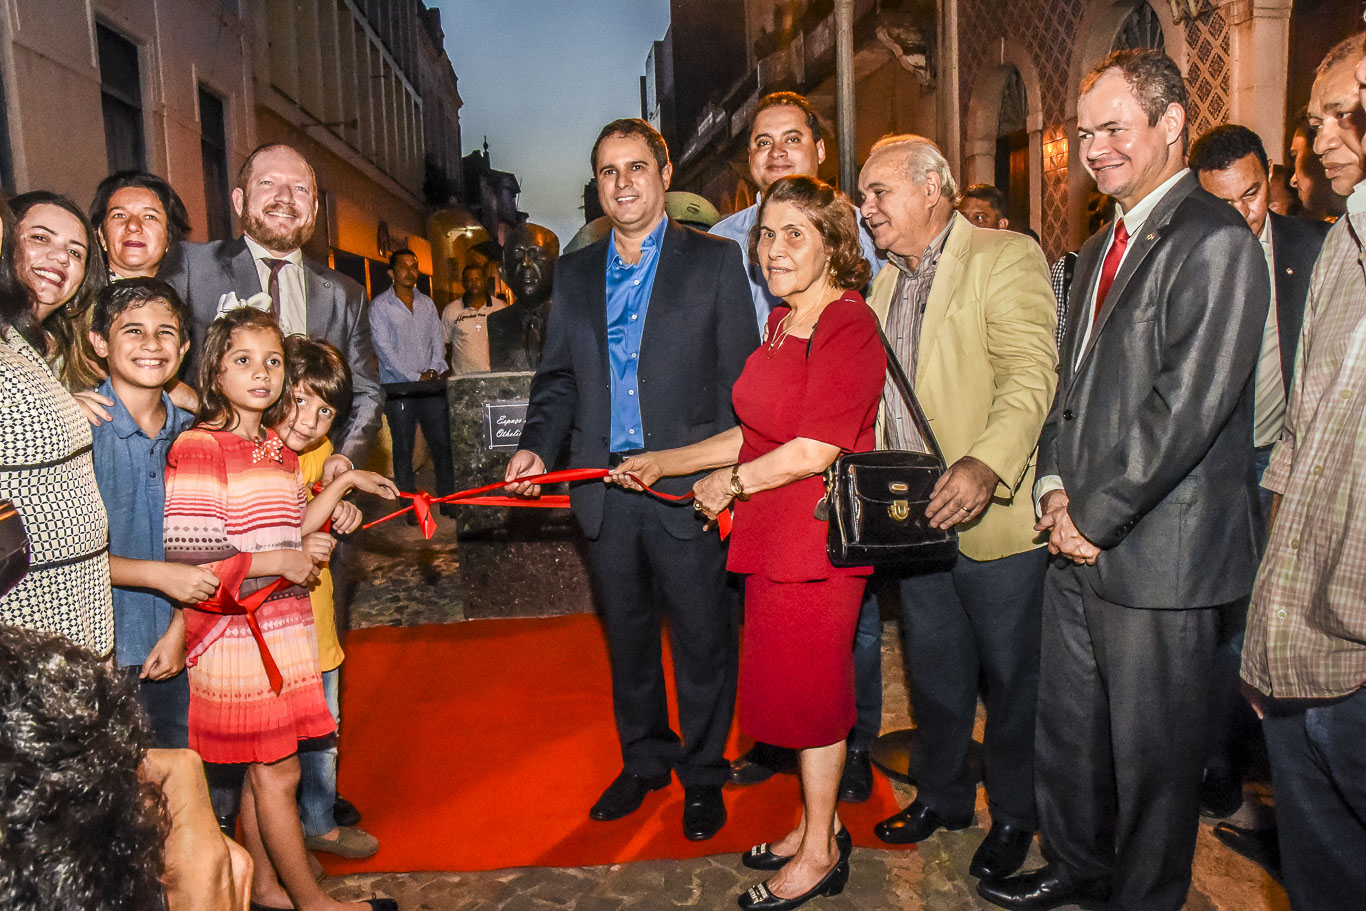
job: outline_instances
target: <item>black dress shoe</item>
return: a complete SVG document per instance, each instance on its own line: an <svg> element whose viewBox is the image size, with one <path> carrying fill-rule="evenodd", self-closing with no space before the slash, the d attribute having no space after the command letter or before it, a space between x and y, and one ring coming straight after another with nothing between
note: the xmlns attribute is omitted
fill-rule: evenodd
<svg viewBox="0 0 1366 911"><path fill-rule="evenodd" d="M871 797L873 786L873 776L869 751L851 750L847 753L838 793L839 801L849 803L862 803Z"/></svg>
<svg viewBox="0 0 1366 911"><path fill-rule="evenodd" d="M1279 881L1281 877L1281 861L1277 829L1274 825L1263 829L1252 829L1233 825L1229 823L1218 823L1213 830L1214 836L1222 843L1238 854L1262 867Z"/></svg>
<svg viewBox="0 0 1366 911"><path fill-rule="evenodd" d="M334 799L333 816L336 825L344 827L357 827L362 819L360 812L346 799L339 795Z"/></svg>
<svg viewBox="0 0 1366 911"><path fill-rule="evenodd" d="M781 868L791 859L791 855L780 855L772 852L768 843L763 843L753 847L741 857L742 864L751 869L766 871L775 871ZM852 849L852 838L847 828L842 828L834 837L840 856L847 861Z"/></svg>
<svg viewBox="0 0 1366 911"><path fill-rule="evenodd" d="M917 799L896 814L876 824L874 832L879 839L887 843L900 845L917 843L925 839L941 827L950 830L964 829L974 822L972 814L962 818L948 819L942 818L938 813Z"/></svg>
<svg viewBox="0 0 1366 911"><path fill-rule="evenodd" d="M1203 776L1199 794L1201 815L1210 818L1223 818L1231 815L1241 807L1243 802L1243 791L1241 777L1221 769L1206 769Z"/></svg>
<svg viewBox="0 0 1366 911"><path fill-rule="evenodd" d="M728 777L730 783L738 785L747 785L763 782L778 773L794 773L797 769L796 751L763 743L757 743L744 754L732 761Z"/></svg>
<svg viewBox="0 0 1366 911"><path fill-rule="evenodd" d="M645 797L652 791L664 788L670 783L671 777L669 772L657 777L644 778L638 777L627 771L623 771L606 789L590 810L589 814L592 819L600 821L609 821L622 818L632 813L640 807Z"/></svg>
<svg viewBox="0 0 1366 911"><path fill-rule="evenodd" d="M838 895L845 887L849 873L849 861L842 857L835 865L811 890L797 897L788 899L781 898L772 893L766 881L754 886L738 897L739 907L748 911L788 911L799 907L812 899L823 895L828 896Z"/></svg>
<svg viewBox="0 0 1366 911"><path fill-rule="evenodd" d="M1015 873L1023 863L1028 853L1033 836L1033 830L1001 823L994 823L973 856L969 869L971 875L983 880L997 881Z"/></svg>
<svg viewBox="0 0 1366 911"><path fill-rule="evenodd" d="M998 906L1016 911L1043 911L1074 904L1087 909L1100 909L1108 901L1110 889L1107 882L1093 881L1074 883L1062 879L1047 866L1028 873L1010 877L999 882L979 881L977 891L980 896Z"/></svg>
<svg viewBox="0 0 1366 911"><path fill-rule="evenodd" d="M727 813L722 796L722 788L718 786L694 786L685 788L685 796L683 818L683 830L686 838L693 841L707 840L714 836L724 825L727 819Z"/></svg>

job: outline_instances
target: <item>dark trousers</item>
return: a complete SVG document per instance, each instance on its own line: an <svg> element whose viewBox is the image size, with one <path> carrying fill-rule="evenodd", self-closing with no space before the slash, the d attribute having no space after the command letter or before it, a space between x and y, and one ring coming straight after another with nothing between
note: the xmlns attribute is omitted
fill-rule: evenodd
<svg viewBox="0 0 1366 911"><path fill-rule="evenodd" d="M445 396L441 394L387 398L384 409L392 437L394 469L394 479L400 489L411 492L415 490L413 454L417 428L419 424L433 459L437 494L443 495L455 492L452 462L448 408Z"/></svg>
<svg viewBox="0 0 1366 911"><path fill-rule="evenodd" d="M848 746L850 750L869 751L879 732L882 719L882 624L880 610L871 579L861 606L854 637L853 652L855 695L857 715L855 725L848 739Z"/></svg>
<svg viewBox="0 0 1366 911"><path fill-rule="evenodd" d="M1263 721L1271 764L1284 884L1294 911L1350 911L1366 904L1366 690L1359 689L1349 696L1325 702L1275 701Z"/></svg>
<svg viewBox="0 0 1366 911"><path fill-rule="evenodd" d="M1058 559L1049 566L1045 589L1036 747L1037 799L1045 855L1059 876L1069 881L1110 880L1113 911L1179 911L1187 897L1198 824L1198 792L1207 741L1208 696L1218 636L1220 608L1174 609L1134 609L1107 602L1092 589L1083 569Z"/></svg>
<svg viewBox="0 0 1366 911"><path fill-rule="evenodd" d="M1245 600L1229 606L1221 612L1220 636L1211 688L1210 743L1205 762L1205 768L1229 773L1241 778L1247 773L1261 733L1255 714L1242 694L1240 670L1245 629L1249 605ZM1259 553L1264 553L1266 542L1265 532L1273 493L1259 486L1260 523L1257 529ZM1271 446L1256 450L1255 464L1259 483L1269 463Z"/></svg>
<svg viewBox="0 0 1366 911"><path fill-rule="evenodd" d="M960 554L951 569L907 577L901 581L905 654L920 755L917 798L944 817L970 817L975 804L976 779L967 762L980 688L986 708L984 743L985 785L993 821L1033 830L1036 824L1033 759L1042 590L1048 555L1042 548L994 560L977 562Z"/></svg>
<svg viewBox="0 0 1366 911"><path fill-rule="evenodd" d="M600 535L587 546L593 592L605 626L610 651L614 710L625 770L642 777L653 777L675 770L684 786L723 785L729 768L723 756L735 704L738 650L736 623L731 597L726 590L725 550L714 532L687 541L670 535L660 520L660 510L677 509L642 494L610 487L606 491ZM661 606L669 622L682 740L670 727L661 652Z"/></svg>
<svg viewBox="0 0 1366 911"><path fill-rule="evenodd" d="M138 701L147 717L153 737L153 746L166 749L188 748L188 711L190 699L187 674L184 670L169 679L158 681L139 678L142 666L127 666L122 668L125 678L135 689Z"/></svg>

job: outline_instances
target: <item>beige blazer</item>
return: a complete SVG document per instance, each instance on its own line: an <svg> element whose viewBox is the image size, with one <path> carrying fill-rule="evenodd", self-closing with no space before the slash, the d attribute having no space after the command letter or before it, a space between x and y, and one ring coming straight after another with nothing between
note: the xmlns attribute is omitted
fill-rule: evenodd
<svg viewBox="0 0 1366 911"><path fill-rule="evenodd" d="M1041 547L1044 539L1032 529L1035 519L1032 497L1038 436L1053 399L1057 380L1056 305L1043 252L1031 238L1012 232L979 228L956 216L938 266L923 318L914 389L948 464L971 455L993 469L1001 480L986 510L975 520L960 527L960 552L977 561L992 560ZM900 272L891 262L872 280L867 301L884 325ZM878 445L885 445L880 408L878 423Z"/></svg>

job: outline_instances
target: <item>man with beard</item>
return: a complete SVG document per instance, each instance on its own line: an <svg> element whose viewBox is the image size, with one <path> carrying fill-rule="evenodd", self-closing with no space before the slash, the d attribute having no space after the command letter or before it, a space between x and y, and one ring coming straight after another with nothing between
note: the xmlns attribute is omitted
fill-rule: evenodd
<svg viewBox="0 0 1366 911"><path fill-rule="evenodd" d="M544 340L545 322L549 312L555 265L559 254L559 241L554 233L539 225L524 223L513 229L503 248L503 273L516 295L514 303L489 315L487 323L490 370L496 371L532 371L538 367Z"/></svg>
<svg viewBox="0 0 1366 911"><path fill-rule="evenodd" d="M363 289L350 279L322 264L304 259L301 248L314 232L318 207L316 179L312 167L294 148L277 143L260 146L247 157L239 172L231 197L244 235L234 239L203 244L183 243L160 277L172 285L191 308L191 347L185 374L192 377L207 328L222 313L241 305L260 306L278 319L285 334L302 333L333 343L345 356L353 374L354 396L350 416L336 437L336 453L325 463L324 484L339 471L364 462L374 442L383 402Z"/></svg>

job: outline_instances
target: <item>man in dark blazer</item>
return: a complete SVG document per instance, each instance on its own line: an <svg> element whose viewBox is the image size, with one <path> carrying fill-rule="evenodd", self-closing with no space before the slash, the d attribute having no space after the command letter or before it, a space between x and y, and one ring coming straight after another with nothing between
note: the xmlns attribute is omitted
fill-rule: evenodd
<svg viewBox="0 0 1366 911"><path fill-rule="evenodd" d="M286 334L303 333L329 342L339 349L352 370L354 393L351 411L345 426L333 434L337 450L324 467L325 480L340 470L363 463L375 441L384 400L378 381L378 366L371 340L364 290L354 281L324 265L304 258L300 247L313 235L318 207L316 180L311 166L296 150L284 144L268 144L255 149L240 168L231 198L244 234L232 240L203 244L181 243L158 276L173 285L192 310L191 345L186 374L192 378L207 327L224 311L247 304L272 311Z"/></svg>
<svg viewBox="0 0 1366 911"><path fill-rule="evenodd" d="M1255 132L1239 124L1221 124L1193 142L1188 163L1204 189L1234 206L1259 240L1272 277L1272 305L1268 310L1255 377L1253 438L1258 482L1269 463L1270 453L1284 426L1292 373L1311 273L1329 227L1325 222L1288 218L1269 212L1271 173L1263 143ZM1232 605L1224 617L1211 714L1210 746L1200 793L1202 815L1218 818L1233 814L1243 803L1242 781L1261 727L1241 691L1240 668L1243 634L1247 617L1246 604ZM1259 486L1259 526L1264 532L1270 514L1271 492ZM1238 837L1236 829L1220 838Z"/></svg>
<svg viewBox="0 0 1366 911"><path fill-rule="evenodd" d="M1204 190L1184 165L1187 95L1178 67L1160 51L1117 51L1082 81L1078 110L1081 160L1102 191L1118 200L1117 224L1090 239L1080 253L1058 389L1040 439L1036 501L1055 559L1046 580L1037 727L1036 792L1046 867L978 888L982 896L1008 909L1040 909L1111 899L1111 908L1178 911L1187 895L1198 822L1198 797L1221 606L1247 598L1257 565L1257 509L1252 444L1252 377L1269 305L1269 277L1259 245L1236 211Z"/></svg>
<svg viewBox="0 0 1366 911"><path fill-rule="evenodd" d="M530 403L518 450L507 466L508 481L544 472L567 444L570 466L613 467L634 453L689 445L735 426L730 390L759 339L740 251L735 243L684 227L665 218L664 197L672 172L664 139L643 120L616 120L602 129L591 155L600 201L614 228L607 238L559 260L542 358L531 386ZM624 768L589 812L594 820L618 819L637 810L647 793L667 786L675 769L685 789L683 831L690 840L709 839L726 821L721 789L729 770L723 752L733 710L737 668L736 628L725 586L725 551L714 529L705 528L693 509L596 481L571 486L571 506L587 537L590 575L610 646L615 715ZM669 617L682 739L671 730L662 671L658 597ZM656 488L675 495L689 490L699 475L661 480ZM524 482L509 489L534 496L537 489Z"/></svg>

